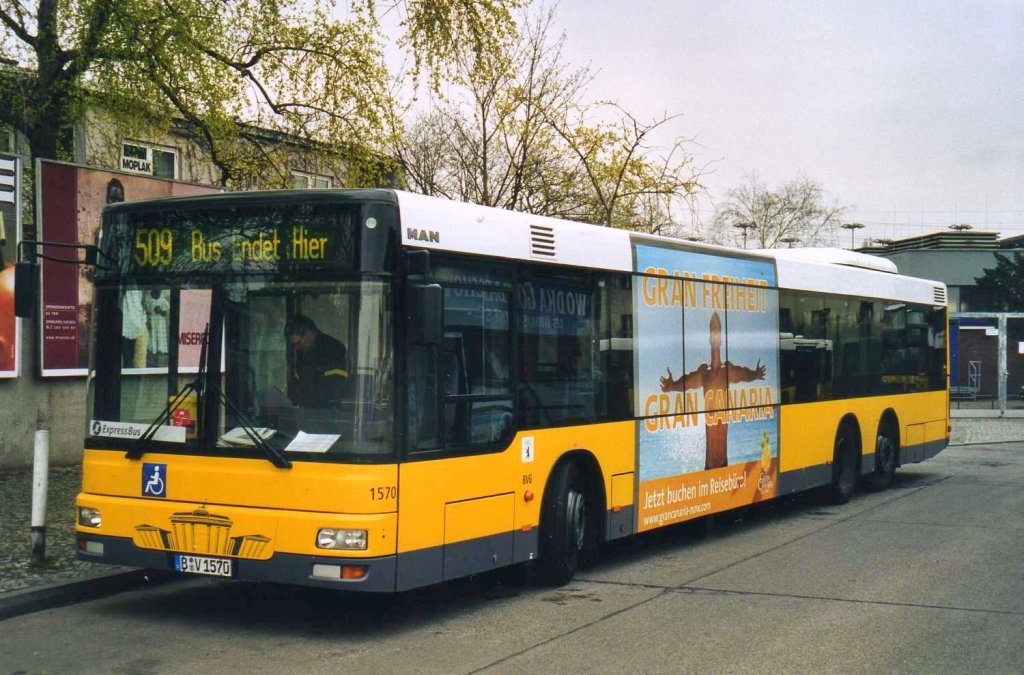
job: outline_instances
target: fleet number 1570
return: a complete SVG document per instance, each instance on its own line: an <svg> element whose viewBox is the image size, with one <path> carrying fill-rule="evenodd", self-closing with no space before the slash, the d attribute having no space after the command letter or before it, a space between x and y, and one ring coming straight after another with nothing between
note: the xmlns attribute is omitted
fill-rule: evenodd
<svg viewBox="0 0 1024 675"><path fill-rule="evenodd" d="M397 498L397 486L380 486L376 487L370 488L371 500L375 501L388 500L392 500Z"/></svg>

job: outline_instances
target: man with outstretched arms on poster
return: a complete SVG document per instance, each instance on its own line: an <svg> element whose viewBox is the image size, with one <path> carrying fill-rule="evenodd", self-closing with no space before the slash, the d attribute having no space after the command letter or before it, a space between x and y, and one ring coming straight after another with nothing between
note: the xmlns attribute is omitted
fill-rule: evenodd
<svg viewBox="0 0 1024 675"><path fill-rule="evenodd" d="M759 361L754 369L736 365L730 362L721 360L722 324L718 312L713 312L710 321L710 343L711 349L710 364L701 364L697 369L674 380L670 368L667 377L660 378L662 392L676 391L683 392L689 389L702 389L705 401L722 401L727 408L729 384L764 380L767 368ZM728 443L728 424L723 421L711 425L705 421L706 439L706 469L725 467L728 463L727 449ZM705 405L705 411L710 406Z"/></svg>

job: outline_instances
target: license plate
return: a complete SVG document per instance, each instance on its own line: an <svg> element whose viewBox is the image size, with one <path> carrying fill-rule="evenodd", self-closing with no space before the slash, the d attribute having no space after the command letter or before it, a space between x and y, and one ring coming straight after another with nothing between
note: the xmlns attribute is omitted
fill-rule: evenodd
<svg viewBox="0 0 1024 675"><path fill-rule="evenodd" d="M232 561L229 559L215 558L187 555L175 555L174 559L175 571L179 572L204 575L228 577L232 577Z"/></svg>

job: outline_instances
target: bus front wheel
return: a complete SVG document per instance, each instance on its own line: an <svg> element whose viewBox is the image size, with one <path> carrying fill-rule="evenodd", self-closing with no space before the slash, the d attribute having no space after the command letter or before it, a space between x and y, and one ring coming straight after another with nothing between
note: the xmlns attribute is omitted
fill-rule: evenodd
<svg viewBox="0 0 1024 675"><path fill-rule="evenodd" d="M538 564L538 577L542 584L563 585L571 580L578 566L581 553L587 538L588 519L586 496L582 477L574 462L566 462L558 468L545 499L541 528L541 555Z"/></svg>
<svg viewBox="0 0 1024 675"><path fill-rule="evenodd" d="M858 453L852 432L844 425L838 432L835 440L832 473L832 479L829 492L832 501L837 504L842 504L848 502L855 492L858 475Z"/></svg>

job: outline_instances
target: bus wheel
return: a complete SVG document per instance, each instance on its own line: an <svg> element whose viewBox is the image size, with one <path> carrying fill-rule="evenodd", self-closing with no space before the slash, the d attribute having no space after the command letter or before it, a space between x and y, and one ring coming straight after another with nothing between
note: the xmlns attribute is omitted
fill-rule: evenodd
<svg viewBox="0 0 1024 675"><path fill-rule="evenodd" d="M553 479L543 509L541 532L541 552L538 569L538 577L542 584L563 585L569 582L576 571L587 536L587 507L582 478L574 463L568 462L561 465Z"/></svg>
<svg viewBox="0 0 1024 675"><path fill-rule="evenodd" d="M879 429L876 440L875 453L875 468L873 473L864 478L864 488L869 491L883 491L891 484L896 469L897 455L896 444L888 427L884 427Z"/></svg>
<svg viewBox="0 0 1024 675"><path fill-rule="evenodd" d="M853 436L847 428L843 427L838 432L835 440L832 476L829 493L832 502L839 504L847 503L855 492L858 474L857 453Z"/></svg>

